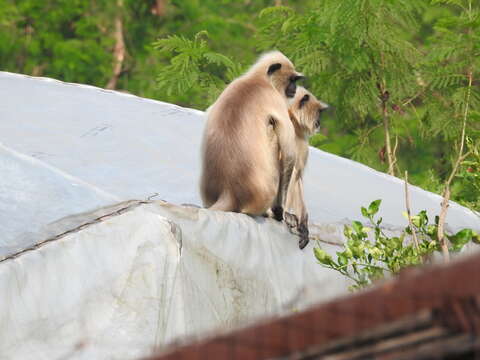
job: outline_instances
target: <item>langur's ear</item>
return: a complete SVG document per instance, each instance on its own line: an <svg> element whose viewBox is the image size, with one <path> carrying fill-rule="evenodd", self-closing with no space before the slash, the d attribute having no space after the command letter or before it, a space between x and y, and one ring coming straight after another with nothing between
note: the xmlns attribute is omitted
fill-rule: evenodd
<svg viewBox="0 0 480 360"><path fill-rule="evenodd" d="M300 106L300 108L304 106L307 101L308 103L310 96L307 94L305 94L300 101L299 108Z"/></svg>
<svg viewBox="0 0 480 360"><path fill-rule="evenodd" d="M270 65L268 69L267 74L270 75L274 73L276 71L280 69L282 65L280 63L277 63Z"/></svg>

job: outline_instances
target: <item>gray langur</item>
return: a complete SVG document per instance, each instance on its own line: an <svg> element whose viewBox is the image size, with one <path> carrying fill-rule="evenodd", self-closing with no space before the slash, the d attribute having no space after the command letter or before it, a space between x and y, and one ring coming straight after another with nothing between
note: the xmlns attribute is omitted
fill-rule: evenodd
<svg viewBox="0 0 480 360"><path fill-rule="evenodd" d="M286 201L285 210L288 214L286 218L291 214L296 216L295 226L300 236L299 246L302 250L309 242L308 215L304 199L303 184L303 174L308 158L308 153L309 149L308 138L319 131L321 113L328 108L328 105L320 101L303 87L298 87L295 96L290 102L289 111L290 118L294 127L295 134L296 154L295 164L288 191Z"/></svg>
<svg viewBox="0 0 480 360"><path fill-rule="evenodd" d="M216 210L239 212L254 215L263 215L271 208L275 217L280 222L283 218L283 209L296 157L295 132L288 113L288 99L294 97L296 92L296 82L303 77L294 67L291 61L280 52L274 51L265 54L243 75L236 79L226 87L214 104L207 111L207 121L203 136L202 153L202 173L200 183L200 190L204 206Z"/></svg>

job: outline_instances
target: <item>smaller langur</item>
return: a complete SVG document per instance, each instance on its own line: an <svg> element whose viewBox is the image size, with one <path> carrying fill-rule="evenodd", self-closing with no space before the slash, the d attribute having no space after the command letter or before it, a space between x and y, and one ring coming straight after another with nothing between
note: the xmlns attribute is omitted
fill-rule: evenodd
<svg viewBox="0 0 480 360"><path fill-rule="evenodd" d="M289 214L285 214L286 219L293 223L300 236L299 248L303 249L309 243L308 215L304 199L303 186L303 174L307 162L309 149L308 138L317 132L320 127L320 117L322 112L328 108L328 105L320 101L303 87L298 87L296 93L295 97L291 100L289 108L289 115L295 130L296 160L287 195L285 210ZM296 221L287 218L292 214L296 216Z"/></svg>
<svg viewBox="0 0 480 360"><path fill-rule="evenodd" d="M271 208L277 220L282 220L286 197L296 159L295 134L288 112L288 99L294 97L296 92L296 81L303 77L295 69L291 61L280 52L274 51L262 56L246 73L229 84L211 107L207 111L207 121L203 136L202 153L202 171L200 189L204 206L214 210L240 212L252 215L263 215Z"/></svg>

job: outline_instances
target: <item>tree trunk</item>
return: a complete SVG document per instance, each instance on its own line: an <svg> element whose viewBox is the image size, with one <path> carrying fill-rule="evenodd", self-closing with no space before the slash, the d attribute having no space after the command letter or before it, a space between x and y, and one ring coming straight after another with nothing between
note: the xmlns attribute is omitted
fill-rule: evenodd
<svg viewBox="0 0 480 360"><path fill-rule="evenodd" d="M391 145L390 132L390 127L387 106L386 104L387 100L386 98L388 93L384 93L380 96L382 96L382 111L384 131L385 141L386 154L387 154L388 169L387 173L390 175L395 176L394 166L395 164L395 157L393 153Z"/></svg>
<svg viewBox="0 0 480 360"><path fill-rule="evenodd" d="M154 5L151 11L152 11L152 13L160 17L162 17L166 15L167 6L168 0L156 0Z"/></svg>
<svg viewBox="0 0 480 360"><path fill-rule="evenodd" d="M115 44L113 56L114 60L113 69L113 74L106 87L108 89L115 89L117 85L118 79L121 73L122 69L123 62L125 57L125 46L123 34L123 27L122 14L123 0L117 0L118 11L115 20L115 31L114 35L115 39Z"/></svg>
<svg viewBox="0 0 480 360"><path fill-rule="evenodd" d="M464 149L466 133L466 128L470 103L471 90L473 81L473 74L471 68L467 73L468 84L462 128L460 144L457 158L451 173L445 184L444 191L442 195L443 199L441 203L441 211L439 216L438 231L437 236L441 247L445 262L449 262L450 258L447 241L446 241L444 233L444 226L449 205L450 195L450 186L461 164L470 153L470 151L464 153Z"/></svg>

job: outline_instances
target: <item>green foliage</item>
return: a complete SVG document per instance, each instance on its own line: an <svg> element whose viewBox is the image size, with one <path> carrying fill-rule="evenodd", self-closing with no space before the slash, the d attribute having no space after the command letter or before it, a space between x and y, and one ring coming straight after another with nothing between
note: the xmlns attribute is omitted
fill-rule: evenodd
<svg viewBox="0 0 480 360"><path fill-rule="evenodd" d="M435 1L435 3L445 3L453 5L453 11L439 18L433 26L434 33L425 40L429 50L421 64L422 68L421 79L424 89L424 101L428 101L429 105L428 110L422 121L430 134L438 135L447 140L458 140L462 125L462 119L467 115L467 132L478 137L478 118L473 122L471 111L480 111L480 89L476 86L468 86L468 76L471 71L473 76L478 75L474 72L480 67L480 8L478 2L473 8L471 0L461 0L457 1Z"/></svg>
<svg viewBox="0 0 480 360"><path fill-rule="evenodd" d="M147 96L152 94L154 83L143 77L146 72L151 76L152 69L144 67L148 61L145 57L147 46L154 40L155 28L161 21L151 13L147 2L139 2L132 0L123 0L120 7L118 1L62 0L0 0L0 70L47 76L66 81L84 83L105 87L113 73L113 57L115 18L119 16L123 22L123 33L127 49L125 62L118 87Z"/></svg>
<svg viewBox="0 0 480 360"><path fill-rule="evenodd" d="M419 27L419 14L423 7L423 1L392 1L354 0L340 1L328 0L313 3L308 11L301 13L280 9L267 9L259 15L265 24L260 31L260 49L276 47L285 52L310 79L310 88L318 97L335 106L336 113L333 118L326 119L325 125L332 134L320 144L316 143L318 147L365 163L370 166L385 170L386 157L383 148L386 138L400 137L400 147L404 135L409 130L401 104L418 91L418 85L415 79L416 68L420 54L407 34L416 32ZM382 123L389 120L388 134L384 133ZM381 99L385 99L386 117L383 112Z"/></svg>
<svg viewBox="0 0 480 360"><path fill-rule="evenodd" d="M251 63L256 56L253 35L256 31L256 25L252 21L257 13L264 7L272 4L274 0L242 1L223 0L220 7L218 0L207 0L203 1L191 0L171 1L171 12L164 26L159 33L161 43L156 42L157 46L161 51L155 54L161 63L157 78L158 92L161 100L204 110L210 105L213 100L230 80L241 73L245 64ZM189 43L174 49L163 48L162 41L171 42L174 37L182 38ZM213 54L210 58L199 55L198 50ZM172 72L175 66L186 71ZM178 86L174 84L175 80L179 82ZM193 78L200 79L193 83ZM195 50L188 46L196 46ZM229 59L234 59L231 65Z"/></svg>
<svg viewBox="0 0 480 360"><path fill-rule="evenodd" d="M54 6L52 1L39 2L31 1L20 1L16 7L11 1L3 0L6 10L11 14L2 14L3 20L0 25L0 62L4 70L14 70L29 73L40 73L48 66L51 76L71 81L76 80L90 82L96 79L99 86L107 78L111 60L102 56L101 52L102 46L110 46L107 39L103 38L99 30L89 28L92 18L81 17L82 14L90 10L88 1L57 1L58 7ZM88 78L84 76L87 69L90 74ZM88 36L84 35L89 32Z"/></svg>
<svg viewBox="0 0 480 360"><path fill-rule="evenodd" d="M467 147L470 155L463 161L460 171L457 176L459 180L459 192L461 196L461 201L463 205L467 206L480 213L480 197L477 195L480 194L480 140L475 144L471 138L467 138Z"/></svg>
<svg viewBox="0 0 480 360"><path fill-rule="evenodd" d="M226 56L212 51L207 44L207 31L202 31L195 35L194 40L190 40L183 37L173 36L159 40L154 43L154 47L159 50L161 55L168 55L172 56L169 65L164 67L157 79L160 88L166 91L168 95L175 93L185 94L196 101L195 105L200 107L204 104L212 103L224 87L226 82L232 80L240 74L240 68L231 60ZM219 72L222 75L214 75Z"/></svg>
<svg viewBox="0 0 480 360"><path fill-rule="evenodd" d="M422 264L424 258L441 251L438 239L438 216L431 224L425 209L412 218L412 227L408 226L397 236L387 236L381 227L382 219L376 216L380 208L381 200L375 200L367 208L361 207L362 216L368 221L368 227L359 221L352 222L351 226L345 226L344 231L345 240L344 250L336 253L335 259L318 245L314 249L314 255L321 265L339 272L353 281L352 290L363 288L389 275L396 275L404 268ZM480 236L471 229L463 229L454 234L446 235L451 244L448 251L453 252L461 251L464 246L471 242L480 243ZM413 231L416 235L419 243L418 249L410 239Z"/></svg>
<svg viewBox="0 0 480 360"><path fill-rule="evenodd" d="M106 86L113 73L115 34L115 19L120 18L122 22L126 53L116 89L132 92L140 96L150 97L187 106L196 106L203 109L207 107L204 97L198 98L182 92L168 93L165 87L157 88L156 75L167 68L171 58L159 55L152 45L155 40L174 35L191 39L200 32L206 29L214 45L213 52L234 54L248 63L255 57L252 36L256 29L252 21L254 15L263 8L272 4L274 0L263 0L243 2L222 0L220 6L218 0L160 0L165 6L165 13L159 15L155 10L156 0L93 0L0 0L0 70L16 72L38 76L47 76L66 81L85 83L102 87ZM191 93L201 93L193 88Z"/></svg>
<svg viewBox="0 0 480 360"><path fill-rule="evenodd" d="M341 1L327 0L315 4L310 11L301 14L282 8L265 9L259 16L265 23L260 32L260 45L262 50L277 47L291 57L295 63L312 81L311 87L320 96L335 104L337 108L338 119L343 122L364 125L369 122L378 123L381 119L379 112L379 85L389 91L392 103L396 103L415 92L417 86L414 80L414 66L419 54L415 48L404 36L406 29L415 30L417 26L416 15L418 11L418 1L395 1L351 0Z"/></svg>

